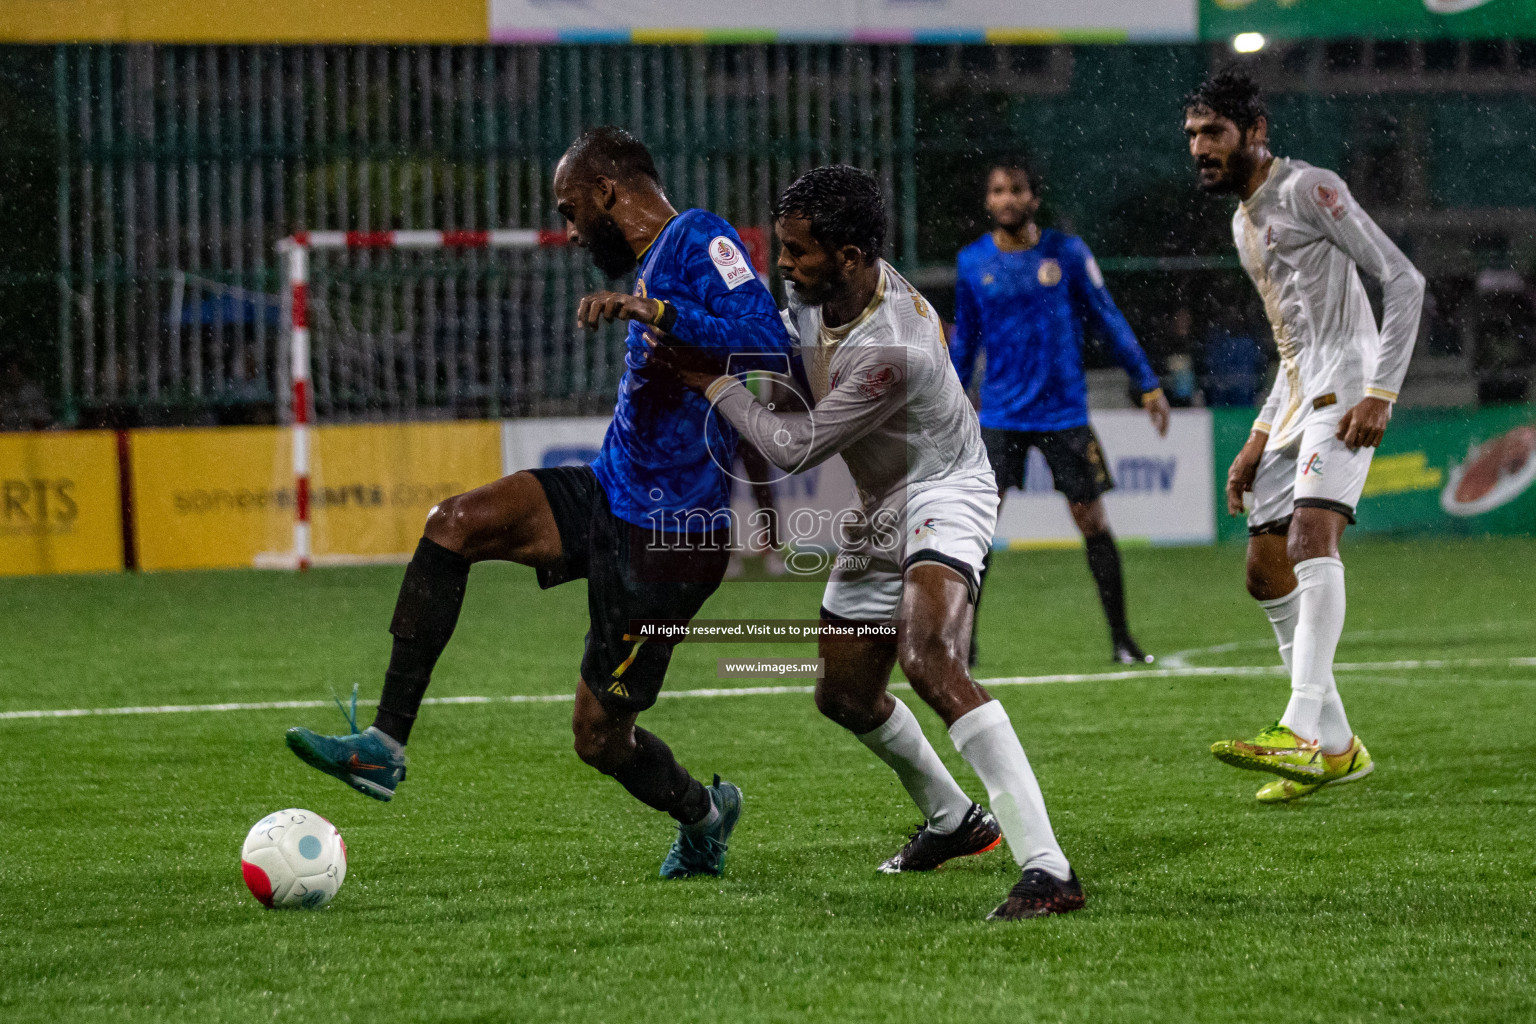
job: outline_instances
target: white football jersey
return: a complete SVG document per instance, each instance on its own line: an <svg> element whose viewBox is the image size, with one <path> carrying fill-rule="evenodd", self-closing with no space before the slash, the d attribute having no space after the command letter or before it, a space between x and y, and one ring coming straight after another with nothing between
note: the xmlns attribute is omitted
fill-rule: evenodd
<svg viewBox="0 0 1536 1024"><path fill-rule="evenodd" d="M881 260L881 280L868 307L852 323L833 330L823 326L821 307L803 305L792 295L784 315L788 329L800 345L815 404L810 415L786 415L766 409L736 378L721 378L709 391L709 398L745 438L779 467L794 472L841 453L859 490L866 511L904 506L908 496L942 483L996 491L995 480L981 440L978 420L950 361L940 320L926 300L896 270Z"/></svg>
<svg viewBox="0 0 1536 1024"><path fill-rule="evenodd" d="M1334 419L1368 395L1395 402L1416 342L1425 280L1406 257L1357 204L1338 175L1297 160L1275 158L1265 183L1236 209L1232 228L1241 263L1261 295L1280 355L1281 369L1254 428L1269 432L1268 449L1283 447L1298 437L1304 422L1314 410ZM1385 312L1379 329L1356 268L1363 269L1382 285Z"/></svg>

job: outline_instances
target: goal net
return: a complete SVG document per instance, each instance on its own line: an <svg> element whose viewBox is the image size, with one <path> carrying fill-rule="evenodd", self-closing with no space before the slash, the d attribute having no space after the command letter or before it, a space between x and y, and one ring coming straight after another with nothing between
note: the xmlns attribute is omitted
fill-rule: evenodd
<svg viewBox="0 0 1536 1024"><path fill-rule="evenodd" d="M622 331L609 325L595 335L576 327L578 299L596 283L582 255L567 247L561 231L299 232L281 243L285 276L283 321L288 373L287 400L281 414L287 438L274 456L274 488L280 508L258 566L280 567L398 561L410 555L432 503L497 478L503 471L498 421L505 417L566 416L608 412L623 368Z"/></svg>

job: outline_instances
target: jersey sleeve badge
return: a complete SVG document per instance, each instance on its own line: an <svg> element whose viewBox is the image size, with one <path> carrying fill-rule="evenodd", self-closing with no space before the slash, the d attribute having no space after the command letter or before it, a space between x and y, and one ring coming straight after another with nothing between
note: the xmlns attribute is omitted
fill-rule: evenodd
<svg viewBox="0 0 1536 1024"><path fill-rule="evenodd" d="M1040 285L1047 287L1053 287L1062 280L1062 271L1060 263L1055 258L1046 258L1041 261L1037 270L1037 279Z"/></svg>
<svg viewBox="0 0 1536 1024"><path fill-rule="evenodd" d="M727 236L716 236L709 244L709 256L723 280L728 290L732 290L756 276L749 262L739 248Z"/></svg>
<svg viewBox="0 0 1536 1024"><path fill-rule="evenodd" d="M1331 215L1334 220L1342 219L1346 212L1342 198L1338 190L1323 184L1317 184L1314 190L1314 197L1317 203Z"/></svg>
<svg viewBox="0 0 1536 1024"><path fill-rule="evenodd" d="M893 364L882 363L863 372L855 384L856 391L863 397L872 401L882 398L901 382L901 370Z"/></svg>

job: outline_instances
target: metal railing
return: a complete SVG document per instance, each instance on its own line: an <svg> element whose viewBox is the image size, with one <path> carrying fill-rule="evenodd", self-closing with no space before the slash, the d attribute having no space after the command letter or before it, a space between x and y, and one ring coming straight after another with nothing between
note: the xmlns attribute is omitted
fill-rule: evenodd
<svg viewBox="0 0 1536 1024"><path fill-rule="evenodd" d="M56 336L59 407L66 421L104 409L132 409L139 421L183 420L280 401L277 346L279 266L273 243L296 229L558 228L549 193L554 164L581 129L610 121L630 127L653 149L671 198L678 207L706 206L739 224L763 224L772 196L798 172L814 164L845 160L873 170L895 198L897 253L913 252L911 49L888 46L767 45L671 47L81 47L26 52L33 69L47 71L57 161L20 175L52 187L58 229L53 270L12 282L31 304L31 324ZM583 374L590 339L565 330L547 379L530 383L564 408L588 410L612 405L608 375ZM522 289L530 305L505 326L514 332L564 316L550 306L594 285L583 260L560 255L541 259L537 285ZM481 403L484 414L516 413L529 402L503 406L494 392Z"/></svg>

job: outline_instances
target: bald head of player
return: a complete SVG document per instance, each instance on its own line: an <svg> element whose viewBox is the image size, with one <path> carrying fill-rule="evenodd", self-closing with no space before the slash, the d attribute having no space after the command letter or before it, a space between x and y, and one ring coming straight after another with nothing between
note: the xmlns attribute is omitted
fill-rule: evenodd
<svg viewBox="0 0 1536 1024"><path fill-rule="evenodd" d="M646 146L624 129L614 126L603 126L585 132L572 143L555 168L554 187L557 208L566 221L567 239L589 251L595 265L610 279L622 277L636 267L639 256L677 213L665 196L654 161Z"/></svg>
<svg viewBox="0 0 1536 1024"><path fill-rule="evenodd" d="M1245 200L1263 183L1273 158L1268 147L1268 125L1267 110L1256 84L1247 75L1228 67L1209 77L1184 99L1184 127L1191 155L1195 162L1201 189L1210 194L1236 194Z"/></svg>
<svg viewBox="0 0 1536 1024"><path fill-rule="evenodd" d="M806 305L823 307L823 323L833 328L853 320L869 303L880 280L879 261L884 246L887 218L884 198L874 177L867 172L847 165L832 165L809 170L787 187L774 204L775 231L781 245L777 267L795 291L797 299Z"/></svg>

